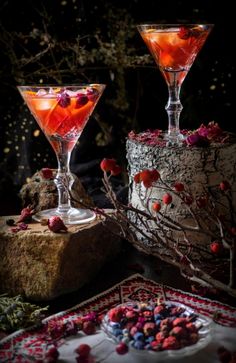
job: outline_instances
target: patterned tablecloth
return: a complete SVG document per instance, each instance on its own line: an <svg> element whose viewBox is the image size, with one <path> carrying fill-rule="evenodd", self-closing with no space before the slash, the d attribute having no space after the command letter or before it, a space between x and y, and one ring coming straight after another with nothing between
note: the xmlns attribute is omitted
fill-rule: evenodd
<svg viewBox="0 0 236 363"><path fill-rule="evenodd" d="M191 363L199 362L206 363L219 362L217 355L217 348L222 345L232 351L236 351L236 308L214 301L175 289L171 287L161 285L153 281L149 280L138 274L136 274L98 295L76 306L69 310L58 313L44 320L42 326L18 331L3 339L0 343L0 363L11 363L46 362L45 358L45 352L50 348L45 331L45 327L49 322L60 326L74 320L80 315L95 311L99 314L103 314L112 307L131 300L142 301L154 300L163 295L163 290L167 300L175 302L180 302L190 307L199 313L212 318L214 320L213 327L213 338L210 344L202 350L194 354L191 358ZM121 356L115 352L115 345L107 339L102 331L98 330L95 334L87 336L80 332L78 334L70 336L60 341L60 345L58 349L60 354L58 362L76 362L74 350L78 345L85 342L92 347L93 362L110 363L129 363L156 362L157 358L154 354L146 356L140 354L137 355L131 352ZM189 362L189 357L174 360L182 363Z"/></svg>

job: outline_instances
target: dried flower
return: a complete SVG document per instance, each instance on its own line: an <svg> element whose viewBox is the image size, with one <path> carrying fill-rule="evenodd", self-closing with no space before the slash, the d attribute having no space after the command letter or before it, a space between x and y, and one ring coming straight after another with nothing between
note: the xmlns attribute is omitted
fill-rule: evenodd
<svg viewBox="0 0 236 363"><path fill-rule="evenodd" d="M63 231L67 231L67 228L62 220L59 216L53 216L48 219L48 227L52 232L57 233Z"/></svg>
<svg viewBox="0 0 236 363"><path fill-rule="evenodd" d="M17 223L23 222L27 222L25 223L31 222L32 218L33 213L34 215L34 210L31 206L27 206L27 207L22 209L19 220L18 219Z"/></svg>

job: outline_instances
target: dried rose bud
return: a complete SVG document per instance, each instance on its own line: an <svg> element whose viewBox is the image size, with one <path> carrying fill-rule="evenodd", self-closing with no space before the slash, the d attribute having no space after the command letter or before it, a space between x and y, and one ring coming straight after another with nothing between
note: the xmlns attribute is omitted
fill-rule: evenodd
<svg viewBox="0 0 236 363"><path fill-rule="evenodd" d="M29 206L27 207L22 209L19 220L18 219L17 223L23 222L27 223L31 221L32 219L32 215L34 214L34 210Z"/></svg>
<svg viewBox="0 0 236 363"><path fill-rule="evenodd" d="M52 232L57 233L61 231L67 231L67 228L62 220L59 216L53 216L48 219L48 227Z"/></svg>

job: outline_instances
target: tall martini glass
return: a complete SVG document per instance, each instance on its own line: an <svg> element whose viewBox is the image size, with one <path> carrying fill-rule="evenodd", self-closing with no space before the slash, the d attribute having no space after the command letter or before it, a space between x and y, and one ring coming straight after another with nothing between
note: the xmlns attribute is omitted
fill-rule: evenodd
<svg viewBox="0 0 236 363"><path fill-rule="evenodd" d="M95 218L95 213L87 209L80 209L71 207L70 192L74 180L70 170L70 159L71 153L97 103L105 87L103 84L87 84L85 85L53 86L45 86L41 85L33 86L18 86L18 89L25 102L54 150L57 158L58 164L57 174L54 180L58 190L58 204L57 208L40 211L34 217L37 221L54 216L60 216L66 224L80 224L90 222Z"/></svg>
<svg viewBox="0 0 236 363"><path fill-rule="evenodd" d="M166 108L168 115L168 129L165 138L170 145L181 144L184 136L180 133L179 122L179 118L183 107L180 101L180 92L182 84L198 53L202 47L213 27L213 24L190 24L186 25L176 24L144 24L142 25L138 25L138 29L143 39L153 56L168 86L169 96Z"/></svg>

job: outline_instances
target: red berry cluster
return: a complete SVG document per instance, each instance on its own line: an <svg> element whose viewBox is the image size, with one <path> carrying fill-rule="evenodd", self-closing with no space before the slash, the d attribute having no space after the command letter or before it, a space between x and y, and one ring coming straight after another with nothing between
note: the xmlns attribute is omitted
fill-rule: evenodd
<svg viewBox="0 0 236 363"><path fill-rule="evenodd" d="M138 184L142 182L145 188L150 188L153 184L153 183L157 182L160 177L160 176L159 172L155 169L152 170L146 169L134 175L134 181L137 185Z"/></svg>
<svg viewBox="0 0 236 363"><path fill-rule="evenodd" d="M198 316L186 313L183 307L172 304L147 304L142 303L130 305L121 305L111 309L105 318L105 326L109 333L119 338L120 341L116 348L117 354L125 354L128 350L128 346L130 345L137 349L158 351L179 349L196 343L199 338L198 327L194 322Z"/></svg>
<svg viewBox="0 0 236 363"><path fill-rule="evenodd" d="M115 176L121 173L122 170L120 166L117 164L115 159L108 159L106 158L102 160L100 164L100 168L101 168L103 172L110 172L111 174L111 175Z"/></svg>

